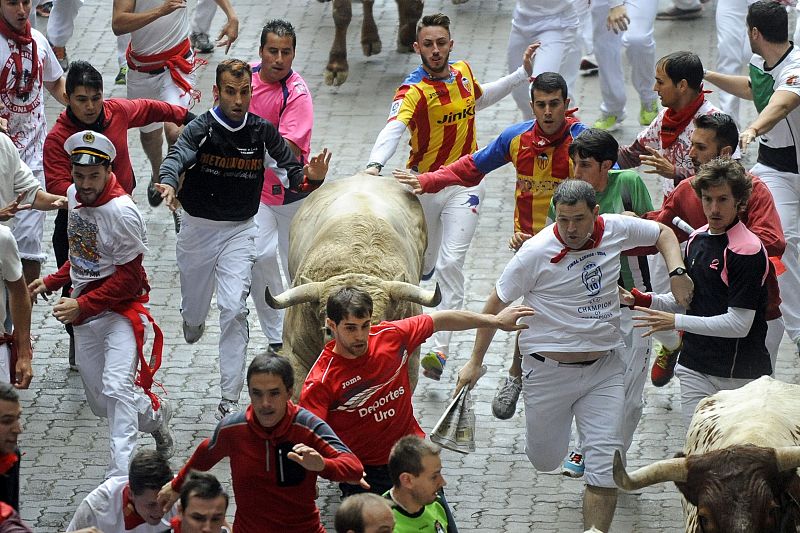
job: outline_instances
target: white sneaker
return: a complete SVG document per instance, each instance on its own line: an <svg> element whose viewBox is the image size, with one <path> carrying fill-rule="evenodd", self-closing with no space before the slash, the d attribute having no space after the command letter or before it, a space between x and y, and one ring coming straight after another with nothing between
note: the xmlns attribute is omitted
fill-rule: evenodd
<svg viewBox="0 0 800 533"><path fill-rule="evenodd" d="M192 344L196 342L203 336L205 324L202 324L198 326L190 326L187 322L183 321L183 334L184 338L187 343Z"/></svg>
<svg viewBox="0 0 800 533"><path fill-rule="evenodd" d="M240 411L240 407L237 401L230 400L226 399L222 399L215 414L215 418L220 421L224 418L230 414Z"/></svg>
<svg viewBox="0 0 800 533"><path fill-rule="evenodd" d="M171 405L168 400L162 398L159 410L160 416L160 420L159 427L151 433L155 441L156 446L156 450L168 459L172 457L174 453L174 442L170 430L169 425L172 415L172 410Z"/></svg>

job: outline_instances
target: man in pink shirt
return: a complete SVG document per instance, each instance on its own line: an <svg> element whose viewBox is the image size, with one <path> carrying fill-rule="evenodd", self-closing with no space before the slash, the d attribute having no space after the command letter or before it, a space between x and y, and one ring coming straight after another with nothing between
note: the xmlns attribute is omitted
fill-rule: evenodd
<svg viewBox="0 0 800 533"><path fill-rule="evenodd" d="M304 164L309 157L313 114L312 98L303 78L291 69L296 47L296 33L291 23L278 19L267 21L262 31L259 51L261 62L253 64L252 88L253 92L249 111L272 122L300 162ZM269 286L273 295L283 290L283 284L278 264L278 249L282 266L288 280L288 236L291 220L306 194L298 194L286 190L272 170L267 168L258 212L255 219L259 230L256 241L257 256L252 273L252 295L263 333L267 339L271 349L278 350L282 344L283 311L275 310L267 306L263 297L265 287Z"/></svg>

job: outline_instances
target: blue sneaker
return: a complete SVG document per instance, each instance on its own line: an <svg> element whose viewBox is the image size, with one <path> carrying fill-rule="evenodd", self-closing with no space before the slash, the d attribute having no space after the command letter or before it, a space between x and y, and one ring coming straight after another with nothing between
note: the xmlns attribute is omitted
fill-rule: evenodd
<svg viewBox="0 0 800 533"><path fill-rule="evenodd" d="M573 478L579 478L583 477L585 469L583 455L577 451L572 451L566 459L564 460L562 468L562 475Z"/></svg>

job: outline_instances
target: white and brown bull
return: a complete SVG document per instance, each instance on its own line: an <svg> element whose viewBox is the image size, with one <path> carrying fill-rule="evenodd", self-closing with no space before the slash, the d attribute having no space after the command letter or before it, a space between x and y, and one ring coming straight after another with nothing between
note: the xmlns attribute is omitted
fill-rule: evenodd
<svg viewBox="0 0 800 533"><path fill-rule="evenodd" d="M328 181L306 199L294 217L290 230L289 269L294 286L280 295L272 296L267 288L265 297L268 304L277 309L288 308L284 319L283 352L291 358L297 382L301 384L323 348L325 340L325 307L328 296L341 287L350 286L367 290L373 299L373 322L398 319L420 314L422 305L430 307L437 305L440 299L438 288L434 291L423 290L418 285L422 271L427 235L423 212L418 199L393 178L358 174L348 178ZM409 372L413 388L417 381L419 355L418 350L410 358Z"/></svg>
<svg viewBox="0 0 800 533"><path fill-rule="evenodd" d="M627 490L635 490L661 482L673 481L685 498L686 533L796 532L800 521L800 479L796 471L800 464L800 386L781 382L765 376L739 389L720 392L701 401L691 422L684 450L673 459L662 460L628 474L624 469L619 453L615 456L614 478L618 486Z"/></svg>

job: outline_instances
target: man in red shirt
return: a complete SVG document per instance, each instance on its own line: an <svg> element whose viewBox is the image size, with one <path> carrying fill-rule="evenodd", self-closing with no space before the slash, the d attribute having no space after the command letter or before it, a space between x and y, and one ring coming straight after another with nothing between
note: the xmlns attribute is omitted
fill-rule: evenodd
<svg viewBox="0 0 800 533"><path fill-rule="evenodd" d="M437 311L400 320L371 325L373 305L369 293L355 288L343 287L328 298L326 324L335 339L327 344L306 378L300 400L301 405L327 422L364 465L365 478L371 492L382 494L392 486L387 467L392 446L403 436L414 434L424 438L425 434L414 416L411 398L413 391L410 385L407 368L409 355L436 331L457 331L478 328L502 329L507 332L525 329L526 325L516 323L519 318L533 315L533 309L522 306L511 307L496 316L456 310ZM364 487L342 483L340 487L344 496L364 491Z"/></svg>
<svg viewBox="0 0 800 533"><path fill-rule="evenodd" d="M103 76L87 61L73 61L66 77L66 91L68 106L59 116L44 142L44 171L46 188L49 193L65 196L68 188L73 182L69 154L64 151L64 143L70 136L79 131L90 130L101 133L111 140L116 150L113 170L119 184L125 192L132 195L136 181L130 158L128 144L128 129L160 122L171 122L179 125L188 123L195 116L185 108L155 100L140 99L136 100L117 98L103 100ZM52 241L57 263L60 267L68 258L67 227L67 208L58 211L55 221ZM69 361L74 368L74 344L71 324L65 327L70 336ZM69 296L69 285L64 288L62 296Z"/></svg>
<svg viewBox="0 0 800 533"><path fill-rule="evenodd" d="M292 366L286 358L272 354L263 354L254 358L247 371L247 385L251 403L246 410L230 413L220 422L211 438L205 439L173 480L165 485L159 494L159 502L166 511L179 499L179 492L191 470L207 471L225 457L229 457L233 488L237 504L234 521L237 533L279 532L284 533L325 533L315 501L317 475L336 481L358 482L363 473L361 463L336 435L327 424L305 409L294 404L290 399L293 393L294 377Z"/></svg>

